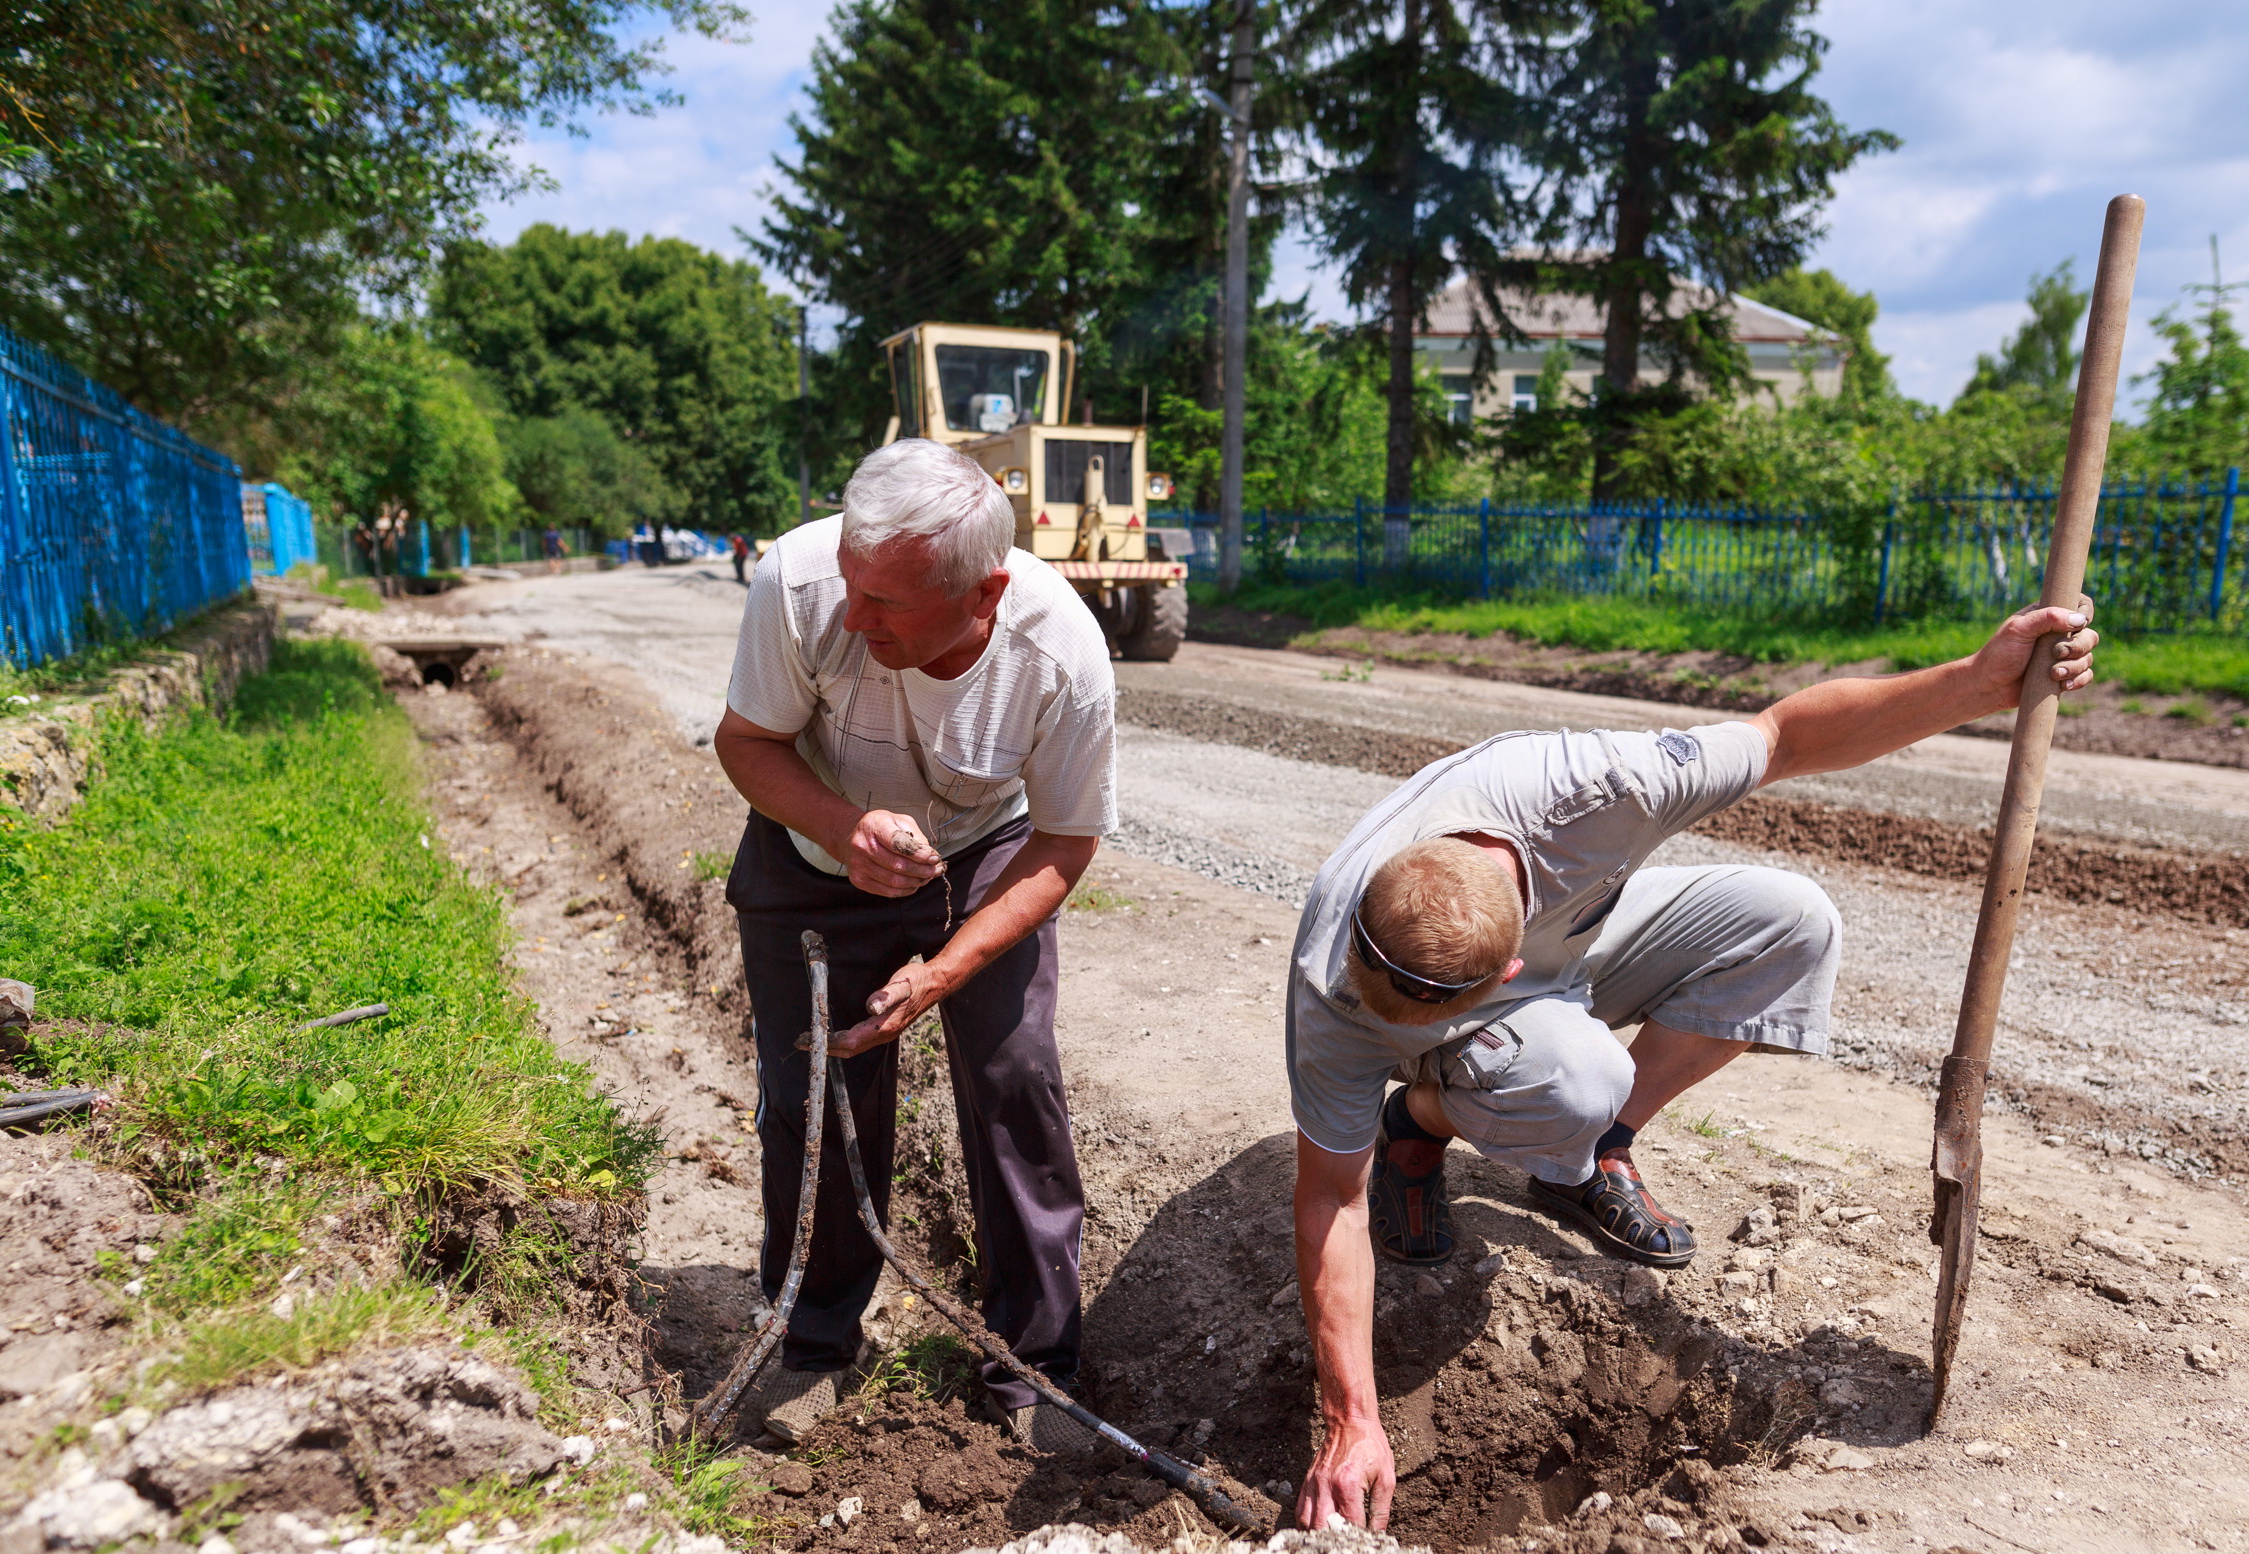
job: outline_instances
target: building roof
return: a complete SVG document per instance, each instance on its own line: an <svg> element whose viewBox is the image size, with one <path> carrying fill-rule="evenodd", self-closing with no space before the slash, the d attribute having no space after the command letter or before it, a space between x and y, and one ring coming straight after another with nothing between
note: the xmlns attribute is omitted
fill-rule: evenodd
<svg viewBox="0 0 2249 1554"><path fill-rule="evenodd" d="M1796 345L1833 342L1832 333L1773 307L1739 296L1724 300L1712 289L1676 276L1676 299L1692 309L1717 305L1719 311L1735 318L1735 337L1739 342ZM1532 340L1598 340L1604 335L1606 308L1600 301L1579 295L1555 294L1535 296L1503 288L1499 296L1514 325ZM1416 331L1421 338L1469 337L1479 305L1472 282L1463 278L1430 300L1427 326Z"/></svg>

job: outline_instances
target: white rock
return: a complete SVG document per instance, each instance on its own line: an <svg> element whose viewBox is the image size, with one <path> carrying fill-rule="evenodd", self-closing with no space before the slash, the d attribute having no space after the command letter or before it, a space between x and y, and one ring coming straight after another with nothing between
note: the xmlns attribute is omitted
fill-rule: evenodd
<svg viewBox="0 0 2249 1554"><path fill-rule="evenodd" d="M566 1437L560 1445L564 1457L583 1467L591 1463L595 1454L595 1446L591 1437L583 1434Z"/></svg>
<svg viewBox="0 0 2249 1554"><path fill-rule="evenodd" d="M477 1526L473 1521L468 1521L456 1525L447 1532L444 1541L453 1548L465 1550L479 1542Z"/></svg>
<svg viewBox="0 0 2249 1554"><path fill-rule="evenodd" d="M2189 1285L2185 1292L2189 1298L2217 1298L2220 1293L2213 1285L2197 1282Z"/></svg>
<svg viewBox="0 0 2249 1554"><path fill-rule="evenodd" d="M121 1411L116 1418L127 1439L137 1438L152 1422L153 1414L146 1407L132 1406Z"/></svg>
<svg viewBox="0 0 2249 1554"><path fill-rule="evenodd" d="M1656 1512L1648 1512L1643 1517L1643 1522L1649 1531L1667 1540L1683 1540L1686 1535L1684 1527L1672 1517Z"/></svg>
<svg viewBox="0 0 2249 1554"><path fill-rule="evenodd" d="M280 1320L289 1320L294 1314L296 1302L292 1292L284 1291L273 1300L268 1309L271 1315Z"/></svg>
<svg viewBox="0 0 2249 1554"><path fill-rule="evenodd" d="M1829 1454L1822 1466L1828 1472L1848 1471L1855 1472L1868 1470L1875 1465L1874 1459L1866 1453L1846 1446L1838 1449Z"/></svg>
<svg viewBox="0 0 2249 1554"><path fill-rule="evenodd" d="M2014 1456L2013 1447L1979 1439L1969 1442L1964 1448L1964 1454L1972 1460L1983 1462L2006 1462Z"/></svg>
<svg viewBox="0 0 2249 1554"><path fill-rule="evenodd" d="M632 1428L631 1422L623 1418L614 1416L603 1419L603 1428L611 1433L628 1433Z"/></svg>
<svg viewBox="0 0 2249 1554"><path fill-rule="evenodd" d="M90 1483L52 1489L30 1501L19 1515L19 1523L39 1525L49 1546L95 1549L144 1534L161 1535L169 1520L121 1479L98 1479Z"/></svg>
<svg viewBox="0 0 2249 1554"><path fill-rule="evenodd" d="M649 1503L647 1495L636 1491L626 1496L623 1502L623 1508L629 1512L638 1512L645 1511Z"/></svg>
<svg viewBox="0 0 2249 1554"><path fill-rule="evenodd" d="M2147 1271L2153 1271L2157 1265L2157 1258L2153 1251L2142 1243L2123 1237L2105 1229L2093 1228L2080 1233L2076 1239L2079 1243L2117 1260Z"/></svg>
<svg viewBox="0 0 2249 1554"><path fill-rule="evenodd" d="M1875 1207L1866 1205L1840 1206L1836 1211L1840 1220L1847 1223L1853 1223L1878 1217L1879 1212Z"/></svg>
<svg viewBox="0 0 2249 1554"><path fill-rule="evenodd" d="M1597 1491L1579 1504L1575 1513L1580 1516L1596 1515L1606 1511L1614 1504L1613 1498L1607 1491Z"/></svg>
<svg viewBox="0 0 2249 1554"><path fill-rule="evenodd" d="M145 1266L153 1262L158 1254L157 1248L150 1244L142 1243L136 1245L133 1252L133 1259L137 1264Z"/></svg>
<svg viewBox="0 0 2249 1554"><path fill-rule="evenodd" d="M900 1509L899 1515L901 1520L910 1523L918 1521L922 1513L922 1509L918 1498L910 1498Z"/></svg>
<svg viewBox="0 0 2249 1554"><path fill-rule="evenodd" d="M863 1509L863 1499L857 1495L841 1499L834 1510L838 1523L847 1528Z"/></svg>
<svg viewBox="0 0 2249 1554"><path fill-rule="evenodd" d="M1636 1265L1626 1268L1622 1287L1624 1304L1628 1307L1639 1307L1653 1304L1661 1298L1667 1286L1667 1276L1663 1270Z"/></svg>
<svg viewBox="0 0 2249 1554"><path fill-rule="evenodd" d="M1865 1395L1851 1380L1836 1377L1826 1382L1819 1388L1818 1397L1823 1406L1833 1409L1844 1409L1862 1405L1865 1401Z"/></svg>
<svg viewBox="0 0 2249 1554"><path fill-rule="evenodd" d="M511 1539L520 1535L521 1529L519 1525L511 1519L503 1518L497 1523L496 1530L497 1537L505 1539Z"/></svg>
<svg viewBox="0 0 2249 1554"><path fill-rule="evenodd" d="M204 1538L197 1547L197 1554L237 1554L235 1545L223 1535L215 1533Z"/></svg>
<svg viewBox="0 0 2249 1554"><path fill-rule="evenodd" d="M119 1446L124 1439L122 1427L115 1418L97 1420L89 1429L89 1437L97 1448L105 1455Z"/></svg>
<svg viewBox="0 0 2249 1554"><path fill-rule="evenodd" d="M1508 1264L1504 1251L1496 1251L1483 1258L1473 1265L1472 1271L1477 1277L1488 1278L1504 1270Z"/></svg>
<svg viewBox="0 0 2249 1554"><path fill-rule="evenodd" d="M382 1540L372 1536L353 1539L340 1546L339 1554L378 1554L382 1547Z"/></svg>

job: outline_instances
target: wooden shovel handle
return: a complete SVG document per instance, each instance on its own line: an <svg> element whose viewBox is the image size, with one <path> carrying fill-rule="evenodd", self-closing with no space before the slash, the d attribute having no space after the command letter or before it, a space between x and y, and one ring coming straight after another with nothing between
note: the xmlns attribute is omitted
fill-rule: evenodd
<svg viewBox="0 0 2249 1554"><path fill-rule="evenodd" d="M2101 488L2145 206L2137 195L2120 195L2109 203L2092 297L2061 491L2049 547L2040 603L2049 606L2079 605ZM2038 643L2026 669L1975 938L1956 1027L1952 1056L1980 1064L1989 1058L2035 834L2060 693L2052 675L2051 636Z"/></svg>

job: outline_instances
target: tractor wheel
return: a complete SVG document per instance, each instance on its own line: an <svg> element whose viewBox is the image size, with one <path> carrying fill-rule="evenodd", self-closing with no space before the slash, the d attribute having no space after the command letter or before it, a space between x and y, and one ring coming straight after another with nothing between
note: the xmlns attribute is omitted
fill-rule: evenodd
<svg viewBox="0 0 2249 1554"><path fill-rule="evenodd" d="M1131 629L1117 640L1122 658L1137 661L1171 661L1187 634L1188 602L1186 587L1150 585L1134 589Z"/></svg>

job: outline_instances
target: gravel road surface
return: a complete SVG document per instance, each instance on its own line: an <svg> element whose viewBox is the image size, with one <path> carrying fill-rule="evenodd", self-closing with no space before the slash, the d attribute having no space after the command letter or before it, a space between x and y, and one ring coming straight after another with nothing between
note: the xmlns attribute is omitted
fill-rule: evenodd
<svg viewBox="0 0 2249 1554"><path fill-rule="evenodd" d="M1718 720L1698 710L1386 667L1355 681L1332 658L1189 643L1172 665L1118 664L1126 718L1120 734L1120 850L1291 903L1356 818L1393 787L1397 778L1328 760L1296 759L1147 723L1199 726L1213 718L1276 716L1331 729L1342 746L1358 732L1408 741L1400 776L1427 753L1513 727L1659 727ZM2107 907L2040 904L2027 917L2008 994L1995 1089L2054 1133L2197 1172L2249 1173L2249 933ZM1843 1061L1925 1085L1947 1045L1979 898L1976 885L1760 852L1691 835L1670 842L1656 862L1769 861L1818 873L1845 916L1848 948L1835 1014L1836 1052ZM721 710L743 591L715 567L570 576L469 588L438 602L465 627L606 659L640 675L690 741L706 742ZM2249 772L2056 751L2044 817L2048 829L2227 853L2249 847ZM1775 794L1964 823L1989 823L2004 772L2003 744L1946 735L1852 773L1776 785Z"/></svg>

